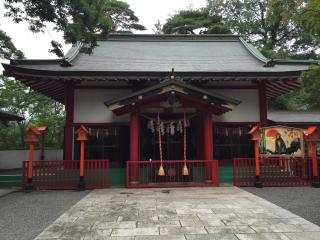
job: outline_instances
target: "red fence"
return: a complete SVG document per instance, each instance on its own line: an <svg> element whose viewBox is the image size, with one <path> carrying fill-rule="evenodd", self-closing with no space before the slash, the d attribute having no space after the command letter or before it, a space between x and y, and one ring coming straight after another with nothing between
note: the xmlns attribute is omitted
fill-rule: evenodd
<svg viewBox="0 0 320 240"><path fill-rule="evenodd" d="M194 187L215 186L219 186L218 173L218 161L214 160L187 160L187 166L189 174L185 176L182 173L184 161L180 160L171 160L163 161L163 166L165 174L164 176L159 176L158 173L160 166L160 161L151 161L127 161L126 176L126 186L130 188L167 187Z"/></svg>
<svg viewBox="0 0 320 240"><path fill-rule="evenodd" d="M290 158L275 157L271 158L260 158L260 178L263 186L305 186L311 184L312 167L312 163L310 158ZM254 158L234 158L234 185L243 187L248 186L254 186L255 178L255 162Z"/></svg>
<svg viewBox="0 0 320 240"><path fill-rule="evenodd" d="M35 189L77 189L79 180L79 161L73 160L58 160L46 161L40 160L42 161L33 161L33 185ZM109 188L109 160L85 160L85 179L86 189ZM25 188L27 183L28 161L23 161L23 178L22 187Z"/></svg>

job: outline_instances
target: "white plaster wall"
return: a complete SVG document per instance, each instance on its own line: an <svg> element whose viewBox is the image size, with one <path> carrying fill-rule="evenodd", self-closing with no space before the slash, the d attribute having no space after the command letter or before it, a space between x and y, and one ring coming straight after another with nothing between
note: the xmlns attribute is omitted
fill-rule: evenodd
<svg viewBox="0 0 320 240"><path fill-rule="evenodd" d="M108 100L125 96L132 92L129 90L119 90L103 89L99 90L95 89L75 89L74 114L74 123L96 123L119 122L129 122L129 115L127 114L121 116L117 116L104 105L104 102ZM220 116L213 115L213 121L218 122L260 122L259 105L259 98L258 89L211 89L208 91L215 93L242 101L242 102L231 111Z"/></svg>
<svg viewBox="0 0 320 240"><path fill-rule="evenodd" d="M74 123L96 123L119 122L129 122L129 115L127 114L121 116L117 116L104 105L104 102L108 100L125 96L132 92L129 90L123 90L103 89L99 90L95 89L75 89L74 112Z"/></svg>
<svg viewBox="0 0 320 240"><path fill-rule="evenodd" d="M28 156L29 152L28 150L6 150L4 151L0 151L0 169L11 169L22 168L22 161L27 160L28 160ZM45 150L45 160L62 160L63 158L63 150L61 149L47 149L49 150ZM40 160L41 158L41 151L39 150L35 150L34 153L34 160Z"/></svg>
<svg viewBox="0 0 320 240"><path fill-rule="evenodd" d="M242 102L231 111L224 114L220 116L213 115L213 121L218 122L260 122L259 101L259 94L258 89L238 89L240 90L232 89L211 89L210 92L216 93L224 96L233 98L242 101Z"/></svg>

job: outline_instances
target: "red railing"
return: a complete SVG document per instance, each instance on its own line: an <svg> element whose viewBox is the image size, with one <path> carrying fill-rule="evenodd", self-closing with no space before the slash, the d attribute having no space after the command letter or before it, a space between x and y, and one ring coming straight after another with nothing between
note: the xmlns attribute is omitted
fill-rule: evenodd
<svg viewBox="0 0 320 240"><path fill-rule="evenodd" d="M305 186L311 184L311 158L293 158L273 157L271 158L260 158L260 178L263 186ZM234 158L234 185L242 187L250 186L250 187L254 186L255 178L255 162L254 158Z"/></svg>
<svg viewBox="0 0 320 240"><path fill-rule="evenodd" d="M160 161L127 161L126 176L126 186L129 188L140 188L163 187L194 187L217 186L219 185L218 174L218 160L187 160L187 166L189 174L185 176L182 173L184 161L180 160L171 160L163 161L163 167L165 172L165 176L159 176L158 172L160 165Z"/></svg>
<svg viewBox="0 0 320 240"><path fill-rule="evenodd" d="M42 161L33 161L33 175L32 179L34 188L37 189L77 189L79 181L79 161L75 160L54 160L46 161L40 160ZM109 188L109 160L85 160L85 179L86 189ZM27 177L28 161L23 161L23 178L22 187L25 188L26 187Z"/></svg>

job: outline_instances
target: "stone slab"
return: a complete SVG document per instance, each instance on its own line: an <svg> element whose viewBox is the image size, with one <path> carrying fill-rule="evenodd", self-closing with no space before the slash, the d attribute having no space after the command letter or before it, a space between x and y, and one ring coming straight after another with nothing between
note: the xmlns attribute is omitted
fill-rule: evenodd
<svg viewBox="0 0 320 240"><path fill-rule="evenodd" d="M69 239L96 240L102 239L125 240L149 240L192 239L253 240L267 240L271 239L278 240L319 240L320 227L276 205L238 188L232 187L222 187L220 188L197 188L161 189L116 189L94 190L55 221L52 225L48 227L38 236L37 240Z"/></svg>

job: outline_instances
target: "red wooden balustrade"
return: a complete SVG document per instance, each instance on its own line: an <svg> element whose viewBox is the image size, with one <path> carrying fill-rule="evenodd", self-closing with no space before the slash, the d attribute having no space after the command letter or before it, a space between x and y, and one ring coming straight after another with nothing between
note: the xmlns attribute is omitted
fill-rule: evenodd
<svg viewBox="0 0 320 240"><path fill-rule="evenodd" d="M182 175L182 171L184 164L184 160L171 160L163 161L163 167L165 171L165 176L159 176L158 172L160 165L160 161L156 160L151 161L127 161L126 176L126 186L129 188L170 187L198 187L213 186L217 187L219 185L218 172L218 160L187 160L187 167L189 171L189 175L185 176ZM134 174L132 169L135 169Z"/></svg>
<svg viewBox="0 0 320 240"><path fill-rule="evenodd" d="M312 163L310 158L295 158L273 157L268 158L260 158L260 176L263 186L302 186L306 186L311 184L312 167ZM254 186L255 176L255 162L254 158L234 158L234 185L242 187L250 187Z"/></svg>
<svg viewBox="0 0 320 240"><path fill-rule="evenodd" d="M80 165L78 160L50 160L46 161L40 160L42 161L33 161L32 165L33 171L33 184L35 189L77 189L79 181L79 169ZM109 188L109 160L85 160L85 183L87 189ZM28 161L23 161L23 178L22 187L25 188L27 180Z"/></svg>

